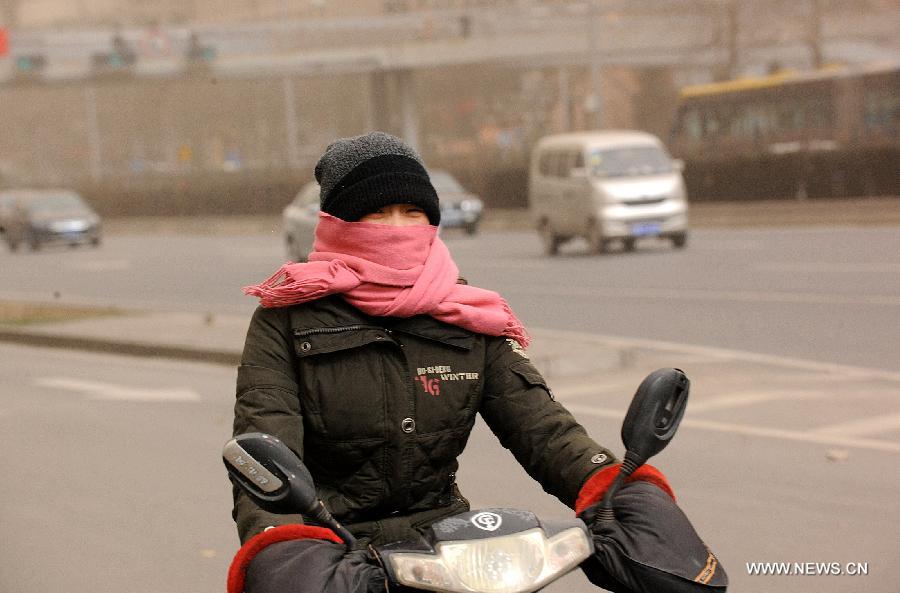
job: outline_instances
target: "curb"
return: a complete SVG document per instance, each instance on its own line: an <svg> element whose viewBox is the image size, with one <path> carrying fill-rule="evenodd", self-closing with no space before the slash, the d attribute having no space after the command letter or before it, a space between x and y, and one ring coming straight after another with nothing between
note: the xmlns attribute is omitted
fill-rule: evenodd
<svg viewBox="0 0 900 593"><path fill-rule="evenodd" d="M0 325L0 342L29 346L72 350L146 358L155 358L215 364L230 367L238 367L242 357L242 351L237 349L218 349L201 345L187 346L149 340L144 342L118 338L109 334L101 335L67 334L37 328L33 331ZM619 348L612 348L593 339L573 335L567 342L568 347L550 346L556 342L552 340L542 340L544 347L536 347L529 351L529 358L539 367L546 378L560 379L571 376L575 367L580 372L586 369L603 370L620 367L624 357ZM532 335L536 337L554 330L533 329ZM590 355L585 358L584 348L577 347L578 343L592 347Z"/></svg>
<svg viewBox="0 0 900 593"><path fill-rule="evenodd" d="M830 199L742 201L689 201L689 218L691 228L747 228L771 226L778 227L836 225L875 225L879 226L900 225L900 196ZM281 214L261 215L159 216L141 216L106 219L103 226L111 234L253 234L270 234L281 235L283 226ZM527 209L496 208L486 211L481 224L482 229L492 231L516 231L533 230L533 222Z"/></svg>
<svg viewBox="0 0 900 593"><path fill-rule="evenodd" d="M70 336L52 335L5 329L0 329L0 342L41 347L68 349L74 349L91 352L108 353L147 358L147 357L164 358L218 364L229 366L238 366L242 353L224 350L205 349L177 346L119 341L101 338L91 338L80 336Z"/></svg>

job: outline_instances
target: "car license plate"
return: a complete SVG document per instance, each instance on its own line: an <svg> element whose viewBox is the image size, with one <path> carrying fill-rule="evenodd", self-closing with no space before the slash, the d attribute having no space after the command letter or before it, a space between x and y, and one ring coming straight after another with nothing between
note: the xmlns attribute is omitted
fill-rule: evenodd
<svg viewBox="0 0 900 593"><path fill-rule="evenodd" d="M646 223L640 223L632 225L632 235L639 236L658 235L661 231L661 224L656 222L648 222Z"/></svg>

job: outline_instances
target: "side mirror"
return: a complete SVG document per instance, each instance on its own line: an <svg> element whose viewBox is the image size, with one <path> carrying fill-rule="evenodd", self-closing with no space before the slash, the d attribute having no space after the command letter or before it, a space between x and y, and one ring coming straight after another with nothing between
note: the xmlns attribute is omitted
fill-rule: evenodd
<svg viewBox="0 0 900 593"><path fill-rule="evenodd" d="M294 453L277 438L261 433L248 433L229 440L223 448L223 460L230 475L261 507L270 512L281 514L299 513L307 514L314 510L317 500L313 478L306 467Z"/></svg>
<svg viewBox="0 0 900 593"><path fill-rule="evenodd" d="M650 458L664 449L674 436L686 409L689 392L690 382L682 370L673 368L663 368L650 373L642 382L635 393L622 425L621 434L626 451L620 472L604 497L599 515L604 520L613 520L612 499L625 479Z"/></svg>
<svg viewBox="0 0 900 593"><path fill-rule="evenodd" d="M569 170L569 177L573 179L589 179L589 170L585 167L575 167Z"/></svg>
<svg viewBox="0 0 900 593"><path fill-rule="evenodd" d="M229 440L223 448L223 461L231 478L265 510L279 514L299 513L313 518L332 529L349 545L356 540L329 512L317 497L314 481L309 471L296 454L276 437L262 433L247 433Z"/></svg>
<svg viewBox="0 0 900 593"><path fill-rule="evenodd" d="M644 379L636 391L622 425L621 436L627 452L625 457L631 456L636 464L635 469L665 448L674 436L685 411L689 393L690 381L680 369L664 368L653 372Z"/></svg>

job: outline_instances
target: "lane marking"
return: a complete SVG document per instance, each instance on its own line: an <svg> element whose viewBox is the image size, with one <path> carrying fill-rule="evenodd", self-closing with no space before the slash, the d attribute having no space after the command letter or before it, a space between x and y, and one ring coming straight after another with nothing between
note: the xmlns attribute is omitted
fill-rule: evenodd
<svg viewBox="0 0 900 593"><path fill-rule="evenodd" d="M95 400L126 401L157 402L196 402L201 400L200 396L196 391L186 388L153 389L137 388L110 383L87 381L76 379L57 377L41 378L34 380L34 384L38 386L77 392Z"/></svg>
<svg viewBox="0 0 900 593"><path fill-rule="evenodd" d="M694 289L663 289L628 287L615 288L605 287L575 287L569 286L543 287L531 285L507 285L506 291L537 296L572 297L601 297L631 299L637 298L694 301L724 301L766 303L799 304L894 306L900 306L900 296L886 295L849 295L791 292L732 291Z"/></svg>
<svg viewBox="0 0 900 593"><path fill-rule="evenodd" d="M689 405L692 413L698 413L750 406L775 401L804 400L831 397L831 393L821 391L773 390L767 391L738 392L724 396L707 398L702 400L692 400ZM553 387L557 399L564 401L591 395L600 395L611 392L621 394L626 394L634 391L635 385L616 384L606 385L582 384L569 387Z"/></svg>
<svg viewBox="0 0 900 593"><path fill-rule="evenodd" d="M707 237L692 241L691 250L710 251L716 252L725 251L738 251L742 252L751 251L760 251L766 248L764 241L749 239L719 239Z"/></svg>
<svg viewBox="0 0 900 593"><path fill-rule="evenodd" d="M697 400L693 397L689 405L692 414L746 407L771 402L784 402L830 398L836 396L833 392L822 390L785 390L773 389L765 391L734 392L728 395ZM599 384L587 383L568 386L553 386L553 392L556 398L568 407L570 401L588 396L603 397L607 394L625 395L634 391L636 383L630 381L628 384L622 383ZM890 420L882 419L874 421L872 432L877 428L879 432L900 427L900 418L894 418ZM859 433L868 432L869 421L865 419L856 422L862 423ZM816 429L815 432L830 432L826 428ZM858 396L872 391L863 391L853 394ZM880 395L884 392L877 390L873 393ZM849 433L841 436L854 436ZM881 429L882 424L887 428Z"/></svg>
<svg viewBox="0 0 900 593"><path fill-rule="evenodd" d="M666 350L721 360L758 363L833 375L835 379L849 380L874 379L900 383L900 372L814 361L720 348L690 345L661 341L559 330L535 329L531 333L536 337L552 340L580 341L599 346L619 348L641 348L653 350ZM900 414L890 416L859 420L809 431L770 428L690 418L684 418L682 425L710 431L851 448L859 448L896 453L900 453L900 443L884 440L859 437L900 427ZM828 397L828 393L812 391L797 391L779 390L772 392L754 393L750 392L696 402L690 405L691 411L706 411L753 404L775 399ZM620 420L625 416L625 410L616 410L572 402L565 402L566 408L573 412L590 416ZM562 388L554 390L563 400L569 393L576 396L588 392L589 387L575 386L569 389Z"/></svg>
<svg viewBox="0 0 900 593"><path fill-rule="evenodd" d="M900 442L894 442L876 439L856 438L810 432L805 432L782 429L776 429L686 418L681 422L682 426L715 432L794 441L798 442L852 448L858 448L893 453L900 453ZM625 415L625 411L600 408L579 404L567 404L566 408L575 413L602 418L621 420Z"/></svg>
<svg viewBox="0 0 900 593"><path fill-rule="evenodd" d="M866 262L848 263L826 262L772 262L753 264L755 269L763 271L788 272L792 273L801 272L832 273L900 273L900 263L884 262Z"/></svg>
<svg viewBox="0 0 900 593"><path fill-rule="evenodd" d="M840 375L844 375L849 378L866 379L877 379L900 383L900 372L832 363L823 362L723 348L676 343L663 341L598 334L591 334L573 331L534 328L530 331L534 336L554 340L578 340L597 345L618 348L628 347L670 351L708 357L720 360L769 364L786 368L797 369Z"/></svg>
<svg viewBox="0 0 900 593"><path fill-rule="evenodd" d="M842 423L833 424L816 428L812 432L818 434L832 436L848 437L865 436L900 429L900 413L896 414L858 419Z"/></svg>
<svg viewBox="0 0 900 593"><path fill-rule="evenodd" d="M725 396L711 398L698 401L694 401L689 404L692 413L721 410L748 406L780 400L796 400L828 397L832 394L820 391L775 390L763 392L740 392Z"/></svg>
<svg viewBox="0 0 900 593"><path fill-rule="evenodd" d="M69 268L77 270L97 272L114 271L120 271L132 269L132 263L128 260L92 260L90 261L76 261L71 263Z"/></svg>
<svg viewBox="0 0 900 593"><path fill-rule="evenodd" d="M608 394L632 394L639 383L630 382L599 382L592 381L578 384L558 386L557 382L551 385L554 393L558 399L565 399L576 398L593 395L600 396Z"/></svg>

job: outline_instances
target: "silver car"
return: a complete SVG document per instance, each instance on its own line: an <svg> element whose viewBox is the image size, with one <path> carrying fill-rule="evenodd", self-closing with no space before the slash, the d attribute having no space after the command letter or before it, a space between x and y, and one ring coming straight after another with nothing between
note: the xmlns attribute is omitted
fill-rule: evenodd
<svg viewBox="0 0 900 593"><path fill-rule="evenodd" d="M284 236L287 256L291 261L300 262L306 261L312 248L319 209L319 184L313 181L305 184L292 201L283 211ZM478 197L465 190L458 181L447 172L436 170L429 172L430 179L439 197L441 213L441 230L449 228L462 228L469 234L476 234L483 212L483 203Z"/></svg>
<svg viewBox="0 0 900 593"><path fill-rule="evenodd" d="M0 214L3 236L10 249L14 251L23 243L36 251L46 244L59 243L74 246L86 243L97 247L101 242L102 234L100 217L76 192L62 189L36 190L28 189L2 191Z"/></svg>
<svg viewBox="0 0 900 593"><path fill-rule="evenodd" d="M289 260L297 262L305 262L312 248L315 228L317 223L320 203L319 198L319 184L313 181L305 184L292 201L283 211L283 218L286 253Z"/></svg>
<svg viewBox="0 0 900 593"><path fill-rule="evenodd" d="M13 218L16 212L17 207L17 203L14 192L4 191L0 193L0 237L7 241L7 230L13 223Z"/></svg>
<svg viewBox="0 0 900 593"><path fill-rule="evenodd" d="M445 171L435 170L429 172L430 179L439 197L441 214L440 229L460 228L470 235L477 233L483 211L483 202L479 197L466 190L454 177Z"/></svg>

